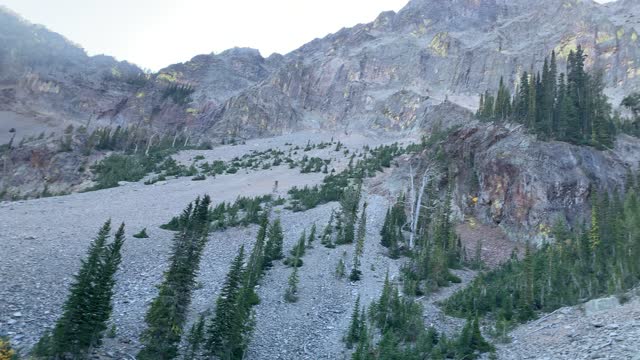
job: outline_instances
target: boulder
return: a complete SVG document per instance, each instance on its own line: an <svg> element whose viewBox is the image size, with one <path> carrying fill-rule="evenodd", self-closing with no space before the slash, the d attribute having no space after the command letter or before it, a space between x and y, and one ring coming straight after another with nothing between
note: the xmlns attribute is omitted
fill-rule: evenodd
<svg viewBox="0 0 640 360"><path fill-rule="evenodd" d="M596 299L589 301L584 304L584 309L587 316L590 316L606 310L612 309L620 305L619 301L615 296L604 298Z"/></svg>

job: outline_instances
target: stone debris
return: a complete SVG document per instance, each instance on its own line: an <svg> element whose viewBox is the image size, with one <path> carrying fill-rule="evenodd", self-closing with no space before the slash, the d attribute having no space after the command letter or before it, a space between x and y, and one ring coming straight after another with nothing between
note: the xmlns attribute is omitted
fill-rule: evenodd
<svg viewBox="0 0 640 360"><path fill-rule="evenodd" d="M593 300L581 305L563 308L545 317L517 327L510 335L512 339L511 343L498 345L498 359L565 359L569 360L588 359L636 359L640 353L640 288L630 292L628 301L622 304L613 296L614 302L611 297ZM595 313L587 310L589 303L609 304L605 308L601 308Z"/></svg>

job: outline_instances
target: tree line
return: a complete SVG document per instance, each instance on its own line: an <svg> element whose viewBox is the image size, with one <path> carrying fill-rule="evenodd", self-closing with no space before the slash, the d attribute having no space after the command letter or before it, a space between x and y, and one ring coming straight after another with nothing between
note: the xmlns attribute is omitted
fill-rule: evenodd
<svg viewBox="0 0 640 360"><path fill-rule="evenodd" d="M355 156L352 156L346 169L339 173L335 174L330 174L323 179L323 183L318 186L300 188L294 187L288 191L292 199L290 209L294 211L305 211L326 203L334 201L339 201L343 197L343 193L353 181L361 181L365 178L370 177L374 177L376 173L381 172L390 167L394 158L403 154L414 153L419 151L427 146L427 139L425 138L421 143L403 147L396 143L389 145L383 145L372 149L365 147L363 156L356 161Z"/></svg>
<svg viewBox="0 0 640 360"><path fill-rule="evenodd" d="M564 306L577 304L586 300L610 294L621 294L640 283L640 194L634 176L628 176L626 194L594 193L591 197L592 210L588 221L570 230L564 221L558 221L552 228L553 243L546 243L536 252L528 245L521 260L515 255L506 263L496 270L481 274L469 287L455 294L444 303L444 309L448 314L466 317L473 314L489 315L497 321L497 331L504 334L510 326L535 318L541 312L548 312Z"/></svg>
<svg viewBox="0 0 640 360"><path fill-rule="evenodd" d="M612 108L604 92L604 85L601 73L589 73L584 69L587 56L580 45L576 50L569 53L566 72L559 73L555 51L545 59L541 72L526 71L522 73L513 96L502 77L496 95L488 91L481 95L477 117L483 121L510 122L520 123L543 140L558 140L580 145L589 145L601 149L612 148L617 128L612 116Z"/></svg>
<svg viewBox="0 0 640 360"><path fill-rule="evenodd" d="M413 360L432 359L436 360L453 359L472 359L479 358L480 354L493 351L494 347L484 339L481 333L478 317L470 317L460 333L450 338L444 333L439 332L433 327L425 327L423 316L423 306L411 297L401 297L397 286L391 283L387 274L380 298L372 303L368 309L360 306L360 297L357 298L351 318L350 325L343 339L348 348L356 348L352 355L352 360L384 360L388 359L407 360Z"/></svg>

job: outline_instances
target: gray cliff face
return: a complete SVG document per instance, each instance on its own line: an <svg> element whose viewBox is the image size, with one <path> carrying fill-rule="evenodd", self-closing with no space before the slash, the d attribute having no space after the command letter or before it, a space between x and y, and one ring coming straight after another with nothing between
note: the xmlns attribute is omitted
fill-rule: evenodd
<svg viewBox="0 0 640 360"><path fill-rule="evenodd" d="M284 56L275 55L265 59L254 49L232 49L218 55L200 55L185 63L170 66L155 74L145 75L135 66L105 57L87 57L82 50L58 35L23 21L6 11L0 11L0 25L5 30L0 37L1 82L0 109L56 119L75 119L96 124L143 124L162 131L192 131L214 141L227 137L251 138L310 128L326 128L350 131L365 129L399 131L412 131L428 107L448 99L468 108L476 107L478 93L495 88L501 76L514 89L521 72L540 67L545 57L553 50L557 51L562 71L567 54L581 44L586 49L590 67L604 70L604 77L616 106L621 96L640 86L640 71L636 63L640 53L637 30L640 8L633 0L620 1L604 6L589 0L545 0L540 2L495 0L414 0L398 13L385 12L372 22L341 30L322 39L317 39ZM164 89L174 85L190 85L196 90L187 104L177 104L162 96Z"/></svg>
<svg viewBox="0 0 640 360"><path fill-rule="evenodd" d="M130 96L134 88L131 81L142 75L142 70L126 62L118 62L111 57L103 56L88 57L83 50L56 33L51 32L40 26L33 25L4 9L0 8L0 109L25 114L62 125L69 122L85 122L99 114L102 108L113 106Z"/></svg>
<svg viewBox="0 0 640 360"><path fill-rule="evenodd" d="M521 72L540 68L545 57L555 50L558 54L560 70L564 68L567 55L579 45L583 46L589 56L588 67L605 70L604 78L611 92L626 93L639 86L639 74L635 62L640 56L636 22L627 19L630 12L638 12L638 6L619 2L606 7L589 1L545 1L541 2L465 0L443 1L421 0L411 2L397 14L391 12L383 13L373 22L342 30L323 39L315 40L286 56L286 64L266 80L240 95L244 100L237 107L237 99L230 99L223 109L206 119L212 134L218 134L235 122L243 123L244 136L257 136L265 132L260 123L271 123L283 117L287 119L285 131L294 123L298 128L311 126L305 119L322 117L322 126L336 128L363 128L404 129L411 128L421 114L420 109L441 102L446 98L471 108L477 103L477 94L487 89L494 89L503 75L510 87L515 88ZM245 121L254 108L260 109L260 114L252 124ZM276 102L280 106L266 106Z"/></svg>
<svg viewBox="0 0 640 360"><path fill-rule="evenodd" d="M169 132L186 130L198 133L202 128L203 119L225 106L227 101L234 97L240 97L246 89L267 78L282 62L281 56L263 58L257 50L244 48L234 48L217 55L199 55L187 62L173 65L161 70L156 74L149 75L146 83L127 99L127 103L118 115L121 124L125 124L134 119L150 126ZM186 104L178 104L163 95L164 91L171 86L189 86L194 90Z"/></svg>

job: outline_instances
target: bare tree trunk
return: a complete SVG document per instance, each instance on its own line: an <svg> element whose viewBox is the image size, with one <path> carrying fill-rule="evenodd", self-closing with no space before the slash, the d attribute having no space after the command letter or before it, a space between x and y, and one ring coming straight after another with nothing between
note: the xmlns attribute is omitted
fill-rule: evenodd
<svg viewBox="0 0 640 360"><path fill-rule="evenodd" d="M151 136L147 145L147 147L145 152L145 156L148 156L149 154L150 148L152 144L153 139L155 135L155 134Z"/></svg>
<svg viewBox="0 0 640 360"><path fill-rule="evenodd" d="M410 167L411 179L411 199L412 203L411 220L411 230L410 234L409 245L410 249L413 249L415 245L415 236L417 229L420 213L422 206L423 197L425 190L425 188L428 182L431 169L428 166L423 175L419 192L417 200L415 200L416 195L414 182L413 175L413 169L414 168Z"/></svg>
<svg viewBox="0 0 640 360"><path fill-rule="evenodd" d="M411 231L409 241L409 246L412 250L414 246L414 222L416 217L415 210L416 210L415 205L416 200L415 196L414 173L412 164L410 162L410 189L409 198L411 206L410 207L410 229Z"/></svg>

